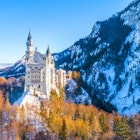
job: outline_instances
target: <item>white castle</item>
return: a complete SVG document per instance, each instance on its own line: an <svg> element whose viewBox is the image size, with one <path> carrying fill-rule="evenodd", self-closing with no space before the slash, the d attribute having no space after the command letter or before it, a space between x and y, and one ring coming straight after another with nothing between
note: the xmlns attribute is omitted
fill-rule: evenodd
<svg viewBox="0 0 140 140"><path fill-rule="evenodd" d="M25 66L26 70L25 75L25 84L24 91L27 92L31 91L32 90L36 90L41 92L47 95L48 99L50 96L50 91L53 89L59 88L65 85L66 83L66 75L60 76L58 72L56 74L55 69L55 65L53 57L50 52L49 47L47 49L46 54L42 54L35 49L35 52L33 48L33 44L32 37L30 31L29 32L26 45L27 45L26 57L25 62ZM63 73L67 73L63 70L62 71ZM62 78L57 78L60 77ZM58 85L60 86L57 86Z"/></svg>

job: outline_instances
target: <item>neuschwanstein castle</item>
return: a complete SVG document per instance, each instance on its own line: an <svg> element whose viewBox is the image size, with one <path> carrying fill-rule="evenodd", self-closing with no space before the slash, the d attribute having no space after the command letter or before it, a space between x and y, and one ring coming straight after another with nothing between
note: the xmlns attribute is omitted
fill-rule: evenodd
<svg viewBox="0 0 140 140"><path fill-rule="evenodd" d="M55 69L55 65L53 57L50 52L49 46L47 49L45 54L41 54L41 53L37 51L37 47L34 51L33 46L33 42L32 37L30 31L29 32L26 45L27 45L27 47L25 63L26 70L25 75L25 85L24 89L26 93L27 92L35 90L42 92L47 95L48 99L50 96L50 91L53 89L59 88L63 88L65 86L66 82L66 71L60 69L56 71Z"/></svg>

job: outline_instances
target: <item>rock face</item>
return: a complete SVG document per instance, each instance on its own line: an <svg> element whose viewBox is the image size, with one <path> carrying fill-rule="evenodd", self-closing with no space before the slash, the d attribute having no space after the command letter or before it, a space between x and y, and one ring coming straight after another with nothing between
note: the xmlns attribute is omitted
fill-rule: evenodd
<svg viewBox="0 0 140 140"><path fill-rule="evenodd" d="M81 104L90 105L92 100L91 99L89 95L82 87L78 87L78 86L77 82L72 79L69 79L67 82L67 84L65 88L66 102L69 100L70 100L75 103L77 104Z"/></svg>
<svg viewBox="0 0 140 140"><path fill-rule="evenodd" d="M139 112L140 102L140 40L140 0L135 0L137 1L132 2L128 7L121 12L114 15L110 18L102 22L96 22L93 28L91 33L85 38L81 39L69 48L60 53L54 55L55 60L57 68L63 68L67 70L76 70L81 72L82 78L82 86L92 99L92 103L99 107L104 108L110 111L115 108L122 114L134 114Z"/></svg>

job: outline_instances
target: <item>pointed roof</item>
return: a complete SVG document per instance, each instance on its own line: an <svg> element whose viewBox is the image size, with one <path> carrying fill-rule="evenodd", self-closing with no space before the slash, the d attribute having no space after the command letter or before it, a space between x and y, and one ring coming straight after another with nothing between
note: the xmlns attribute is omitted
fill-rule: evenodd
<svg viewBox="0 0 140 140"><path fill-rule="evenodd" d="M29 29L28 39L27 37L27 39L28 41L32 39L32 37Z"/></svg>
<svg viewBox="0 0 140 140"><path fill-rule="evenodd" d="M35 51L37 51L37 47L35 47Z"/></svg>
<svg viewBox="0 0 140 140"><path fill-rule="evenodd" d="M50 54L50 51L49 44L46 52L46 55Z"/></svg>

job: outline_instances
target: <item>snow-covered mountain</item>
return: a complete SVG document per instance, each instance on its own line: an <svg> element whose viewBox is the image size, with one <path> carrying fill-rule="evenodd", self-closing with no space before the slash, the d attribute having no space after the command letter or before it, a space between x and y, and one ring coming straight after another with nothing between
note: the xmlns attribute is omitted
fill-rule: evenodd
<svg viewBox="0 0 140 140"><path fill-rule="evenodd" d="M63 68L67 70L76 70L81 72L82 78L82 86L90 96L92 99L92 103L103 108L106 107L111 107L107 105L112 105L117 108L118 111L122 114L134 114L140 111L140 0L135 0L137 1L132 2L128 7L121 12L114 15L110 18L102 22L96 22L93 28L91 33L85 38L81 39L69 48L60 53L54 55L55 60L57 68Z"/></svg>
<svg viewBox="0 0 140 140"><path fill-rule="evenodd" d="M12 65L6 65L5 67L1 68L0 69L0 76L3 76L7 78L12 77L16 77L17 79L17 77L25 75L25 56L23 56L22 59L21 59L14 64Z"/></svg>
<svg viewBox="0 0 140 140"><path fill-rule="evenodd" d="M12 66L14 64L10 63L0 63L0 69L1 69Z"/></svg>
<svg viewBox="0 0 140 140"><path fill-rule="evenodd" d="M70 99L71 101L77 104L84 104L88 105L91 104L91 100L92 101L89 95L82 87L78 88L78 86L77 82L72 79L69 79L67 82L67 84L65 88L66 101Z"/></svg>

